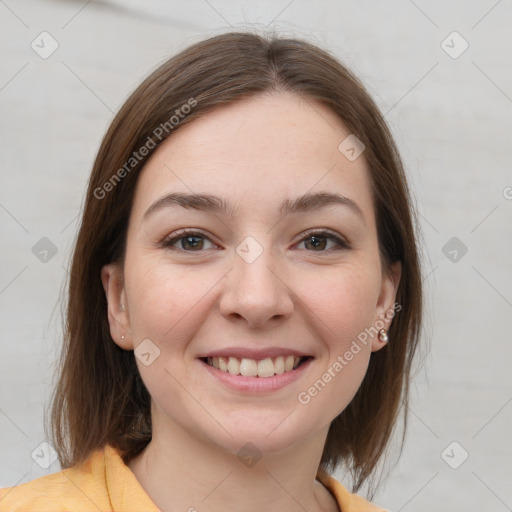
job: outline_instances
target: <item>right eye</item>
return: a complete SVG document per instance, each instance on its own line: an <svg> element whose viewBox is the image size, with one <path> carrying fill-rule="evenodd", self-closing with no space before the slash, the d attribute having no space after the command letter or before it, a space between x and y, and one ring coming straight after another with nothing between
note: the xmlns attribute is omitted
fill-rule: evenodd
<svg viewBox="0 0 512 512"><path fill-rule="evenodd" d="M214 247L214 244L203 233L189 229L186 229L174 234L170 237L163 240L161 246L175 250L179 250L187 252L200 252L205 249L204 242L206 240L210 242ZM176 243L180 243L178 247L174 247Z"/></svg>

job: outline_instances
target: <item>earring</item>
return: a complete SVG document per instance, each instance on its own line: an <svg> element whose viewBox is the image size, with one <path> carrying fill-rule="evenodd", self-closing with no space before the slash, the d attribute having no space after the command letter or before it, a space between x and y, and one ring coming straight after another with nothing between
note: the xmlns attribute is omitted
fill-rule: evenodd
<svg viewBox="0 0 512 512"><path fill-rule="evenodd" d="M121 339L124 340L125 339L125 335L121 335Z"/></svg>
<svg viewBox="0 0 512 512"><path fill-rule="evenodd" d="M124 304L121 304L121 311L125 311L125 307Z"/></svg>
<svg viewBox="0 0 512 512"><path fill-rule="evenodd" d="M383 342L387 342L389 338L388 337L387 330L385 329L381 329L378 333L379 340Z"/></svg>

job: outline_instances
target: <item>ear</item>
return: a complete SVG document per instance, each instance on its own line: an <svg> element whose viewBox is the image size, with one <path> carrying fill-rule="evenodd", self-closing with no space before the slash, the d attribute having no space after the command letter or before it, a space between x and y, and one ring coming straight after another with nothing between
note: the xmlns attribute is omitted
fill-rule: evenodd
<svg viewBox="0 0 512 512"><path fill-rule="evenodd" d="M101 278L108 304L108 318L111 336L116 344L125 350L133 350L134 348L130 325L128 306L124 286L124 280L122 268L118 264L113 263L103 266L101 272Z"/></svg>
<svg viewBox="0 0 512 512"><path fill-rule="evenodd" d="M396 296L402 272L402 265L400 261L393 262L389 270L383 270L382 281L381 288L377 304L374 324L379 331L382 327L388 331L395 315L403 307L396 303ZM378 335L373 336L371 352L377 351L384 347L389 342L381 340Z"/></svg>

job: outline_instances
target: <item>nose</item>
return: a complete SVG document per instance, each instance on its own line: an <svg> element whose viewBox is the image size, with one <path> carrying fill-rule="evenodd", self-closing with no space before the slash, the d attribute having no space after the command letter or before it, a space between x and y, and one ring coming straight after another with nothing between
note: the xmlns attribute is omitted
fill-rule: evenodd
<svg viewBox="0 0 512 512"><path fill-rule="evenodd" d="M235 252L233 259L233 268L227 275L225 285L220 302L220 311L226 317L244 319L250 327L265 327L268 322L282 321L290 317L294 308L293 294L288 285L285 273L282 266L278 266L269 249L265 248L255 260L246 259Z"/></svg>

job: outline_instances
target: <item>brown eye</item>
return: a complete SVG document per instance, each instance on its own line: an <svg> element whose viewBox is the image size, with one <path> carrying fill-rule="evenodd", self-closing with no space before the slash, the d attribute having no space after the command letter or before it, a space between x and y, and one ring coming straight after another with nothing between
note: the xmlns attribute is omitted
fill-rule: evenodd
<svg viewBox="0 0 512 512"><path fill-rule="evenodd" d="M213 247L212 243L206 236L199 232L191 232L182 232L171 238L166 240L162 244L163 247L190 252L200 252L211 247L204 247L207 240Z"/></svg>
<svg viewBox="0 0 512 512"><path fill-rule="evenodd" d="M310 247L315 249L325 249L325 248L327 244L327 237L326 237L311 236L304 240L305 244L306 242L306 248L309 242L312 242L311 243Z"/></svg>
<svg viewBox="0 0 512 512"><path fill-rule="evenodd" d="M320 232L313 232L309 233L302 239L300 243L304 243L307 249L316 252L327 252L326 248L328 244L330 240L334 243L334 247L329 248L335 249L339 249L348 248L348 244L343 240L339 237L327 231L322 231Z"/></svg>
<svg viewBox="0 0 512 512"><path fill-rule="evenodd" d="M202 237L196 236L187 236L181 238L181 248L185 250L190 249L190 248L194 250L197 249L202 249L204 244L204 239L203 241Z"/></svg>

